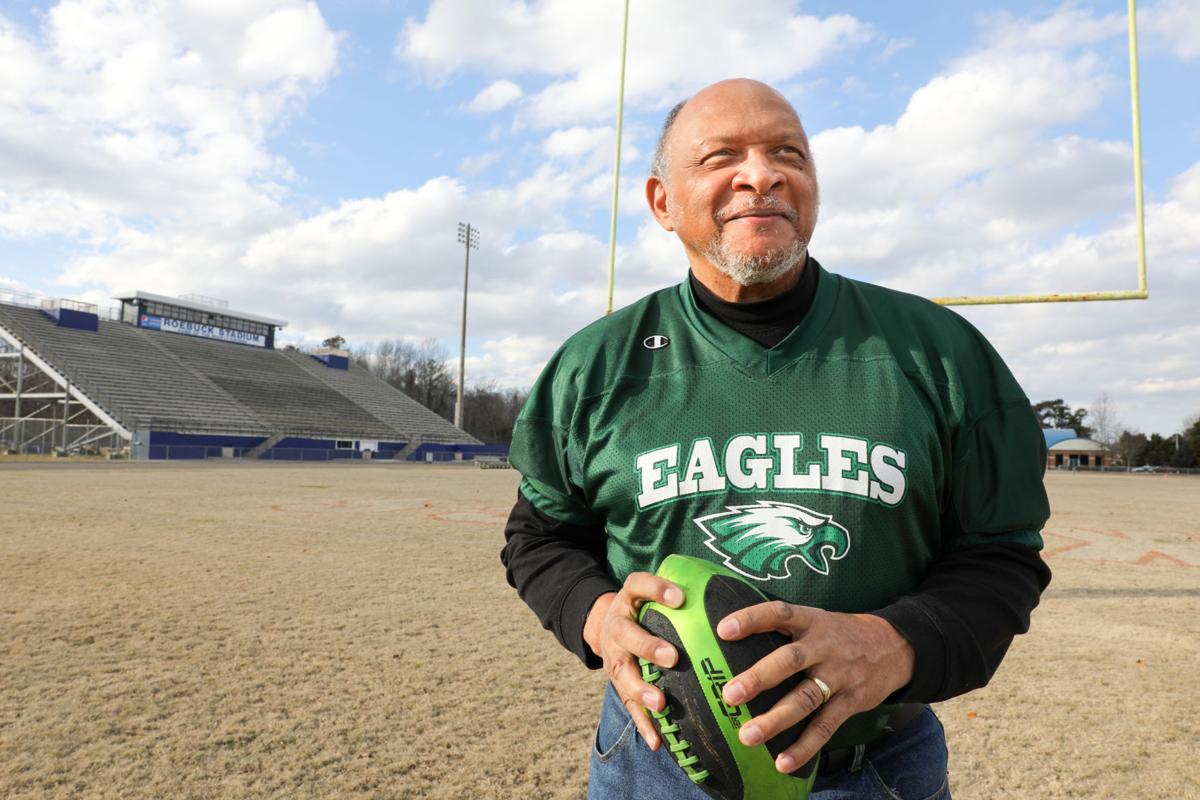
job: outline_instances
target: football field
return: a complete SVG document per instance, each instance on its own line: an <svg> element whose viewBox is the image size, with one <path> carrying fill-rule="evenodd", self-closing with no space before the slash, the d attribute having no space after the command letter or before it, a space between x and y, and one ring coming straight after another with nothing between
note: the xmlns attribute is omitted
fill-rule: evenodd
<svg viewBox="0 0 1200 800"><path fill-rule="evenodd" d="M507 585L498 557L518 478L515 471L385 464L284 465L207 463L0 464L0 798L197 798L294 797L466 798L581 797L603 680L561 649ZM937 707L950 736L952 789L957 800L999 798L1200 798L1200 654L1200 477L1053 473L1047 479L1053 509L1044 553L1056 574L1027 635L1017 640L991 686Z"/></svg>

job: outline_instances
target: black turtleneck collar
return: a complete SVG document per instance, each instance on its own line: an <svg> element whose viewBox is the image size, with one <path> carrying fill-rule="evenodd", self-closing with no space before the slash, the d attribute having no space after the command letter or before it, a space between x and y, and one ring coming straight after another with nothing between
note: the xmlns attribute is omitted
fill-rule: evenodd
<svg viewBox="0 0 1200 800"><path fill-rule="evenodd" d="M800 278L794 287L777 296L759 301L740 303L723 300L708 289L689 270L689 280L697 305L705 312L767 349L773 347L785 338L803 319L811 306L817 290L818 270L816 262L808 257Z"/></svg>

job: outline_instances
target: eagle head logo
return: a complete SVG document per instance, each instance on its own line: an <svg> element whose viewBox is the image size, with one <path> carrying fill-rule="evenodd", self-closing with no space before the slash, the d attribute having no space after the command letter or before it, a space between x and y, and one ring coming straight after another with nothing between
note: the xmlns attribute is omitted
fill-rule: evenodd
<svg viewBox="0 0 1200 800"><path fill-rule="evenodd" d="M708 535L705 544L724 558L724 565L744 576L760 581L789 578L791 574L789 563L793 559L799 559L810 569L821 575L829 575L830 561L842 559L850 548L849 530L827 516L795 504L773 501L759 501L755 504L727 507L726 511L698 518L693 521Z"/></svg>

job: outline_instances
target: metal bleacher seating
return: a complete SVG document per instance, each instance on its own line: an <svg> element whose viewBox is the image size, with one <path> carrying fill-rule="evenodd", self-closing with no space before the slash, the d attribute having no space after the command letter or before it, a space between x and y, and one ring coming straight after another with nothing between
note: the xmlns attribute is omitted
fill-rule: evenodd
<svg viewBox="0 0 1200 800"><path fill-rule="evenodd" d="M312 357L299 351L281 351L281 353L305 371L377 418L398 430L420 431L420 438L443 443L473 443L477 441L441 417L431 413L422 405L395 389L380 378L359 365L351 363L348 370L331 369Z"/></svg>
<svg viewBox="0 0 1200 800"><path fill-rule="evenodd" d="M142 329L122 322L100 320L96 332L62 328L38 309L0 303L0 323L128 429L271 436L278 435L318 438L377 438L384 441L478 444L477 440L357 365L347 370L332 369L300 351L273 350Z"/></svg>
<svg viewBox="0 0 1200 800"><path fill-rule="evenodd" d="M125 323L101 321L96 332L60 327L38 310L0 304L0 321L88 396L129 429L134 430L153 425L181 432L209 432L213 421L220 421L220 432L254 434L266 432L266 426L229 395L156 346L150 334Z"/></svg>
<svg viewBox="0 0 1200 800"><path fill-rule="evenodd" d="M305 372L281 352L173 334L154 334L146 331L147 336L154 335L156 344L229 394L273 432L286 431L294 435L335 437L344 436L395 437L396 430Z"/></svg>

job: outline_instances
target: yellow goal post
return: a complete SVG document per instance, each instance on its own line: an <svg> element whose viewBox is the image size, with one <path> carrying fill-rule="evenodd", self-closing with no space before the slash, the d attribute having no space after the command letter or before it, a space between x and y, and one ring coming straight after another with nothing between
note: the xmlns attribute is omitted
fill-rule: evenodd
<svg viewBox="0 0 1200 800"><path fill-rule="evenodd" d="M931 298L936 304L957 306L1131 300L1148 299L1145 241L1144 206L1136 20L1136 0L1128 0L1128 48L1129 52L1135 209L1135 219L1137 239L1138 284L1137 290L1095 291L1064 293L952 296ZM629 3L625 0L620 66L620 85L618 102L616 156L614 164L614 186L611 218L608 275L608 293L606 313L612 313L615 258L619 175Z"/></svg>
<svg viewBox="0 0 1200 800"><path fill-rule="evenodd" d="M1136 22L1136 0L1128 0L1128 24L1134 185L1135 201L1135 220L1137 239L1138 289L1121 291L1100 291L1019 295L985 295L942 297L931 298L934 302L944 305L984 305L1128 300L1148 299L1145 240L1144 205L1137 43Z"/></svg>

